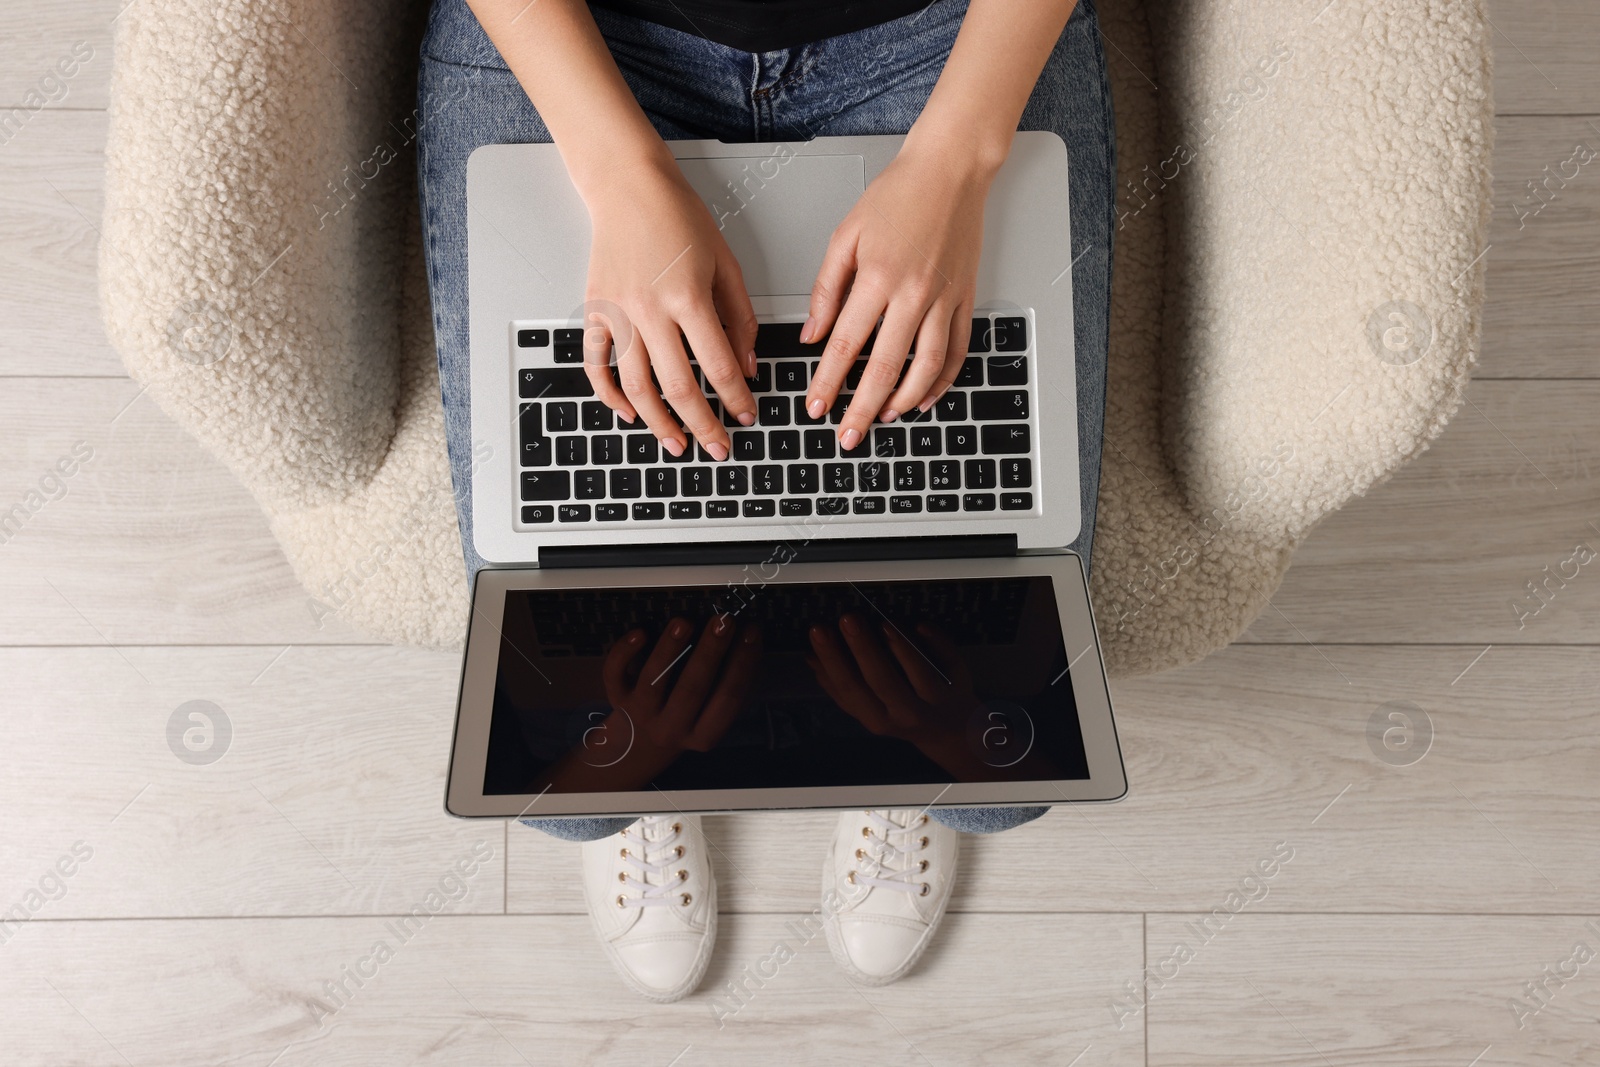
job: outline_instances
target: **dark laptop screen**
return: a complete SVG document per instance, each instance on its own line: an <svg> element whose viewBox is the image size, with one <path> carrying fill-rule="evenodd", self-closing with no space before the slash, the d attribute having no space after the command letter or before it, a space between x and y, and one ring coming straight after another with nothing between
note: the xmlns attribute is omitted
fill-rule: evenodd
<svg viewBox="0 0 1600 1067"><path fill-rule="evenodd" d="M753 576L743 585L507 592L484 790L486 794L870 785L1089 778L1053 588L1048 577L763 584Z"/></svg>

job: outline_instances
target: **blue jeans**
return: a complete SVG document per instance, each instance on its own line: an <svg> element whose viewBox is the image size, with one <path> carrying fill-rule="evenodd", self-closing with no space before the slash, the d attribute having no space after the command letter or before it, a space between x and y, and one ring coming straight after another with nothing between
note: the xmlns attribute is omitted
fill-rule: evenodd
<svg viewBox="0 0 1600 1067"><path fill-rule="evenodd" d="M728 141L803 141L818 136L904 134L919 115L943 67L965 14L967 0L935 0L926 9L888 23L787 50L750 54L601 8L591 9L627 84L663 139L716 138ZM463 0L435 0L422 49L419 95L419 178L426 256L452 474L469 577L485 564L473 548L471 518L466 172L467 156L483 143L547 143L553 139L538 114ZM1089 564L1099 477L1105 391L1115 179L1111 102L1092 0L1079 0L1027 103L1018 129L1055 131L1068 148L1072 271L1082 503L1082 531L1071 547ZM933 809L929 815L958 830L983 833L1003 830L1040 817L1048 808ZM587 841L615 833L633 820L625 818L523 820L559 838Z"/></svg>

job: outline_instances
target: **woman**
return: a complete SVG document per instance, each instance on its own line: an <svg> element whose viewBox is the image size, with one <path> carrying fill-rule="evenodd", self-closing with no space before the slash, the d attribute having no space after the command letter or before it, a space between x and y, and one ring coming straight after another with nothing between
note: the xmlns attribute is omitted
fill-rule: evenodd
<svg viewBox="0 0 1600 1067"><path fill-rule="evenodd" d="M663 140L802 141L821 135L905 134L904 144L834 233L815 283L802 341L829 340L805 399L814 412L830 407L865 340L877 329L867 370L838 428L841 448L855 447L872 423L931 406L952 382L966 354L987 193L1018 129L1055 131L1068 148L1075 336L1083 526L1075 548L1088 564L1099 470L1114 199L1111 105L1091 0L934 0L595 0L436 0L422 50L420 173L430 282L450 453L469 571L481 566L471 535L465 180L467 156L480 144L554 141L592 220L587 299L620 307L635 328L613 371L600 347L585 352L597 395L626 422L641 422L676 456L694 439L719 463L727 458L728 431L693 381L683 337L726 410L748 425L756 409L744 376L754 371L756 320L737 265L708 210L684 178ZM716 893L699 818L675 814L641 819L526 819L529 825L583 845L586 898L605 951L626 982L650 1000L676 1000L699 984L714 942ZM892 982L915 964L942 916L954 878L959 832L995 832L1038 818L1047 808L846 812L825 861L822 918L835 959L858 982ZM860 660L874 639L846 625L840 633L813 633L814 646L838 662L841 636ZM685 644L692 635L674 623L660 638ZM639 659L654 650L636 634Z"/></svg>

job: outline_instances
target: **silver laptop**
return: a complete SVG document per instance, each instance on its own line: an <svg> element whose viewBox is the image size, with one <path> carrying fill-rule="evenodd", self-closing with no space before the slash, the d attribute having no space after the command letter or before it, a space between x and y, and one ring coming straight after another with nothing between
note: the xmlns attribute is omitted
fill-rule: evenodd
<svg viewBox="0 0 1600 1067"><path fill-rule="evenodd" d="M840 452L835 429L866 361L858 361L835 408L813 420L803 402L823 346L798 341L811 287L832 231L899 149L901 137L842 137L783 144L669 143L738 258L759 321L756 425L728 423L733 455L719 464L694 444L674 458L639 424L623 425L594 396L582 363L582 312L590 240L588 216L553 145L492 145L474 151L468 168L473 544L490 566L476 578L446 805L457 816L582 815L825 807L959 806L1118 799L1126 784L1080 558L1066 549L1081 529L1065 150L1053 133L1021 133L989 193L970 350L955 384L930 412L875 426L856 450Z"/></svg>

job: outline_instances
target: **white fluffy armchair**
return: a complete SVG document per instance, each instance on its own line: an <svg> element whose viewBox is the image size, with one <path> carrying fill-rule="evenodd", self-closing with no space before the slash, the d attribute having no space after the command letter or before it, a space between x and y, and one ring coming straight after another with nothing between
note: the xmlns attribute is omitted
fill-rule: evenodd
<svg viewBox="0 0 1600 1067"><path fill-rule="evenodd" d="M1113 76L1121 192L1115 257L1110 376L1092 592L1110 669L1120 675L1189 663L1231 640L1265 607L1298 544L1316 522L1426 448L1460 403L1480 334L1492 122L1488 28L1481 0L1387 4L1377 0L1102 0L1100 14ZM132 7L120 18L115 50L100 279L107 334L155 401L225 461L262 504L295 571L324 611L392 641L452 647L465 633L466 587L449 480L414 202L415 73L423 10L367 0L176 0Z"/></svg>

